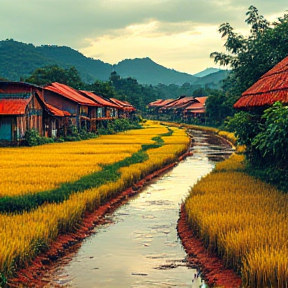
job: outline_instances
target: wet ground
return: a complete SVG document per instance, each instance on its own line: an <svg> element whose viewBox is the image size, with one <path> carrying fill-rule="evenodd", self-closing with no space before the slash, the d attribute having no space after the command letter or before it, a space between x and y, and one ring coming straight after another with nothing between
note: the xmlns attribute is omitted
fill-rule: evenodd
<svg viewBox="0 0 288 288"><path fill-rule="evenodd" d="M192 148L193 156L188 157L167 173L156 179L144 188L141 193L134 197L127 203L105 217L105 223L94 228L93 234L86 239L76 251L58 261L49 276L49 287L83 287L87 288L102 287L190 287L194 288L207 287L201 277L201 273L187 261L187 257L177 233L177 224L181 204L186 197L190 188L203 176L212 170L216 162L221 160L231 153L229 144L219 138L212 137L200 131L193 131L194 143Z"/></svg>

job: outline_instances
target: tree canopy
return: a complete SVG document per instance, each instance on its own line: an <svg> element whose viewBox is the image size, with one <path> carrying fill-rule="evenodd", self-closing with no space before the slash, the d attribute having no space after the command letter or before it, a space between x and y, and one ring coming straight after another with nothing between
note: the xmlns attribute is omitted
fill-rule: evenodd
<svg viewBox="0 0 288 288"><path fill-rule="evenodd" d="M33 84L40 85L45 85L52 82L58 82L64 84L65 84L76 89L79 89L83 84L80 77L78 72L75 67L71 67L67 69L62 68L57 65L52 65L44 67L35 69L29 77L25 79L25 81Z"/></svg>
<svg viewBox="0 0 288 288"><path fill-rule="evenodd" d="M250 26L250 34L246 36L236 33L233 27L227 22L220 25L218 30L224 40L225 39L224 47L227 52L212 52L209 57L213 58L215 63L231 68L231 72L223 83L222 92L218 94L218 100L216 96L208 100L207 113L213 115L213 111L209 111L211 108L216 110L218 106L222 113L222 124L228 116L232 116L235 112L233 105L239 98L241 94L257 81L260 77L288 55L288 14L278 18L275 22L271 23L266 20L259 12L255 6L251 5L248 9L245 22ZM212 100L215 102L214 108ZM219 124L219 121L214 125Z"/></svg>
<svg viewBox="0 0 288 288"><path fill-rule="evenodd" d="M232 83L231 87L229 91L235 98L240 97L242 93L259 79L260 77L288 55L288 14L284 14L284 17L279 17L277 21L270 23L261 15L259 13L257 8L251 5L246 13L247 17L246 22L250 27L250 35L246 37L238 33L236 33L229 23L225 23L221 24L218 30L222 37L226 39L224 45L227 53L217 52L213 52L209 55L214 58L214 62L224 66L228 66L232 68L232 72L227 80Z"/></svg>

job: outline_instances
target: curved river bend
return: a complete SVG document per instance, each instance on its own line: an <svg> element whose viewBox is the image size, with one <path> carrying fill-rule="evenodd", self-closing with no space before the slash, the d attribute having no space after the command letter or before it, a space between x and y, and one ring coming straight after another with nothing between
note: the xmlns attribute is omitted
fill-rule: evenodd
<svg viewBox="0 0 288 288"><path fill-rule="evenodd" d="M200 131L193 131L194 144L192 148L194 155L188 157L171 170L143 188L142 192L111 214L106 216L106 224L95 227L95 233L86 239L74 254L60 260L49 276L50 280L49 287L80 287L90 288L101 287L105 288L150 287L188 287L192 288L207 287L198 271L192 267L186 260L186 254L178 237L176 228L181 204L186 197L190 188L203 176L212 170L216 162L231 154L230 146L219 138L212 137Z"/></svg>

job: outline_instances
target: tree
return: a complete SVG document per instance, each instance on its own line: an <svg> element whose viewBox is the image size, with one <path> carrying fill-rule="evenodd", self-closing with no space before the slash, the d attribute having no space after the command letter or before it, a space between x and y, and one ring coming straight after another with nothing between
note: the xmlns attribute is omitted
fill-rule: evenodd
<svg viewBox="0 0 288 288"><path fill-rule="evenodd" d="M230 93L236 99L241 96L241 94L261 77L265 73L288 55L288 38L287 34L288 28L288 14L285 14L276 21L271 24L261 15L260 16L258 10L255 6L250 6L246 14L247 16L246 23L251 26L250 35L246 37L234 32L234 30L229 23L225 23L221 24L218 30L222 37L226 39L224 46L226 50L226 53L216 52L211 52L210 57L214 58L214 62L224 66L229 66L233 69L229 80L232 83Z"/></svg>
<svg viewBox="0 0 288 288"><path fill-rule="evenodd" d="M223 92L219 90L215 90L210 92L205 104L206 108L206 122L211 125L216 126L220 126L223 122L223 118L224 120L227 116L231 116L233 113L229 100Z"/></svg>
<svg viewBox="0 0 288 288"><path fill-rule="evenodd" d="M57 65L52 65L44 67L35 69L32 73L30 77L26 78L25 81L31 83L38 85L45 85L52 82L58 82L64 84L65 84L76 89L78 89L83 86L83 84L80 77L78 72L75 67L71 67L67 69L62 68Z"/></svg>
<svg viewBox="0 0 288 288"><path fill-rule="evenodd" d="M227 113L225 116L225 109L221 115L223 123L228 116L234 115L233 105L245 90L255 83L260 77L288 55L288 14L285 14L276 21L270 24L259 12L257 8L251 5L246 13L247 17L245 21L250 27L250 35L246 37L234 31L234 30L228 22L221 24L218 31L225 40L224 46L227 53L217 52L211 52L210 57L214 58L214 62L224 66L232 67L232 71L223 83L222 90L223 88L222 103L217 97L212 98L208 101L207 114L213 116L213 110L209 111L210 107L214 107L210 101L215 100L215 106L221 102L220 106L226 106Z"/></svg>

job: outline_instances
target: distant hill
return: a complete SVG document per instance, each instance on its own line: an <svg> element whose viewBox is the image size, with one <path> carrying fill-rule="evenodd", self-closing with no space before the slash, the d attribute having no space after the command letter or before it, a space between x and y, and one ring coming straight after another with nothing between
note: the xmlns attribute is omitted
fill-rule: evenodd
<svg viewBox="0 0 288 288"><path fill-rule="evenodd" d="M131 77L137 79L138 83L151 85L164 84L169 85L171 84L182 85L186 83L202 85L217 82L225 74L217 75L216 80L212 79L215 75L208 79L204 79L205 76L200 78L190 74L176 71L176 70L167 68L156 63L149 58L126 59L114 65L109 64L97 59L90 58L71 48L66 46L46 45L37 46L16 41L12 39L0 41L0 78L4 78L15 81L27 78L37 68L55 64L63 68L67 68L74 66L78 71L83 81L90 84L96 80L108 81L111 73L114 70L123 78ZM206 75L209 71L215 72L213 68L209 68L195 75Z"/></svg>
<svg viewBox="0 0 288 288"><path fill-rule="evenodd" d="M207 75L202 77L197 80L194 84L197 85L197 84L203 86L207 85L211 88L217 89L220 88L221 82L222 80L227 78L229 74L229 70L219 70L218 68L218 71Z"/></svg>
<svg viewBox="0 0 288 288"><path fill-rule="evenodd" d="M209 67L211 68L207 68L204 70L195 74L193 74L193 76L200 77L204 77L210 74L221 71L221 69L215 68Z"/></svg>
<svg viewBox="0 0 288 288"><path fill-rule="evenodd" d="M156 63L147 57L147 58L126 59L120 62L114 66L117 73L118 74L125 78L130 77L136 78L140 84L149 84L156 85L160 83L168 85L173 84L181 85L185 83L194 83L198 79L191 74L179 72L173 69L169 69Z"/></svg>

